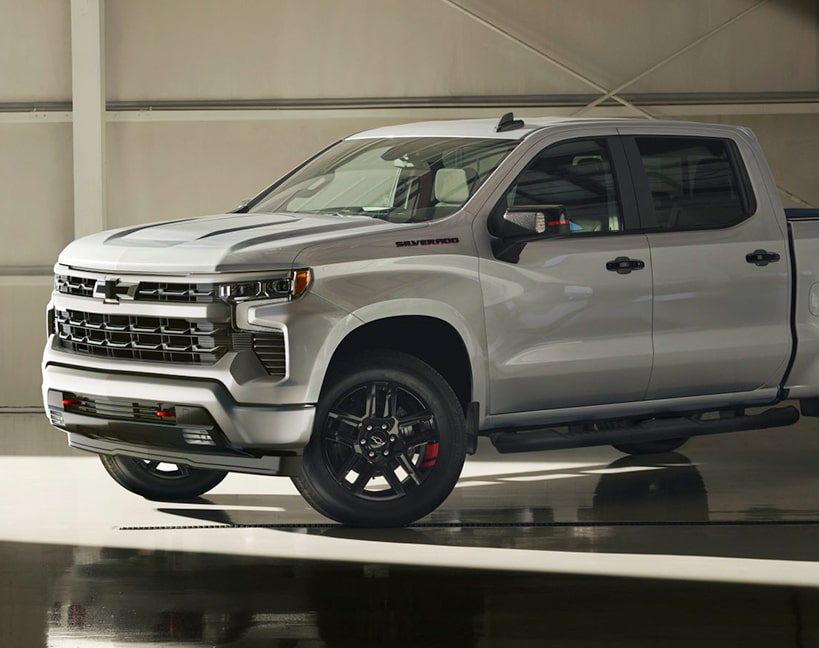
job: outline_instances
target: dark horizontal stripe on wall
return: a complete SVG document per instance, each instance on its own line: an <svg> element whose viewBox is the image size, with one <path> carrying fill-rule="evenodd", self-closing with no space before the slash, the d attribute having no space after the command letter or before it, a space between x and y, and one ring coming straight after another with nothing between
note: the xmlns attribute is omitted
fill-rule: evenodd
<svg viewBox="0 0 819 648"><path fill-rule="evenodd" d="M367 108L419 108L464 107L477 108L515 106L520 107L583 107L596 100L600 94L562 94L558 95L476 95L472 96L380 97L300 98L280 98L233 100L199 100L195 99L161 100L109 101L106 106L107 111L176 110L277 110ZM684 93L620 94L622 98L638 106L665 105L703 105L793 103L819 103L819 92L761 92L757 93ZM51 101L47 102L0 102L0 112L63 112L73 110L71 101ZM621 105L612 99L600 105Z"/></svg>

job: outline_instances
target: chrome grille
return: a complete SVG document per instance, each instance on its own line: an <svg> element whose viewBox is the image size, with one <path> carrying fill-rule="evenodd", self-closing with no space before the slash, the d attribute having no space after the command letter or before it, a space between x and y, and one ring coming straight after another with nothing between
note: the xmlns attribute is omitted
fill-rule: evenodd
<svg viewBox="0 0 819 648"><path fill-rule="evenodd" d="M55 290L60 293L77 296L86 297L92 297L96 279L88 277L78 277L59 274L55 276Z"/></svg>
<svg viewBox="0 0 819 648"><path fill-rule="evenodd" d="M192 303L212 303L218 301L218 292L215 284L195 284L148 282L139 282L136 294L136 299L142 301L152 301Z"/></svg>
<svg viewBox="0 0 819 648"><path fill-rule="evenodd" d="M212 283L186 283L139 281L133 299L152 302L191 303L214 303L219 301L217 285ZM55 279L55 289L58 293L82 297L94 297L95 284L104 278L84 277L62 274L56 274Z"/></svg>
<svg viewBox="0 0 819 648"><path fill-rule="evenodd" d="M69 352L104 358L187 364L212 364L230 351L253 351L271 377L282 378L286 375L286 349L284 332L280 331L266 333L239 331L231 331L229 322L219 323L204 320L93 313L69 309L54 311L54 332L62 349Z"/></svg>
<svg viewBox="0 0 819 648"><path fill-rule="evenodd" d="M187 319L92 313L73 310L56 310L55 315L55 332L62 348L70 352L108 358L190 364L213 364L229 350L230 340L229 324Z"/></svg>

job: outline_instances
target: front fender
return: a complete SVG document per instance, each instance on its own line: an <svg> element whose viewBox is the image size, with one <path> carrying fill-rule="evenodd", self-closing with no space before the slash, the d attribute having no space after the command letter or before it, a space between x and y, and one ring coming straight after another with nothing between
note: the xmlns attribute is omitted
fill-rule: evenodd
<svg viewBox="0 0 819 648"><path fill-rule="evenodd" d="M474 399L486 402L486 360L483 303L476 258L460 255L437 255L349 262L315 267L313 287L303 299L280 305L251 307L242 319L252 326L285 325L288 334L290 357L288 380L277 386L277 395L290 402L314 403L318 401L325 375L335 353L346 337L363 326L384 319L406 316L428 317L449 324L461 338L472 362Z"/></svg>

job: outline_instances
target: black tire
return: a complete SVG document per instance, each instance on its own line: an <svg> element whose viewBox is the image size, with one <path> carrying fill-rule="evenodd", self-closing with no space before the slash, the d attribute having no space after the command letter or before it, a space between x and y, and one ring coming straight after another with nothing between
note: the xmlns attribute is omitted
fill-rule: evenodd
<svg viewBox="0 0 819 648"><path fill-rule="evenodd" d="M460 475L465 457L465 427L463 410L450 385L430 366L414 357L398 352L379 351L353 363L328 378L319 403L312 437L304 452L302 472L292 480L308 503L325 516L350 526L389 527L406 525L430 513L441 504L452 491Z"/></svg>
<svg viewBox="0 0 819 648"><path fill-rule="evenodd" d="M613 447L619 451L631 455L641 455L658 454L672 452L683 446L689 439L689 437L678 437L680 438L663 439L631 443L627 443L613 444Z"/></svg>
<svg viewBox="0 0 819 648"><path fill-rule="evenodd" d="M213 488L223 480L227 474L223 471L204 469L195 469L183 464L167 463L118 455L114 456L100 455L103 466L112 478L127 490L151 500L168 501L191 499L199 496Z"/></svg>

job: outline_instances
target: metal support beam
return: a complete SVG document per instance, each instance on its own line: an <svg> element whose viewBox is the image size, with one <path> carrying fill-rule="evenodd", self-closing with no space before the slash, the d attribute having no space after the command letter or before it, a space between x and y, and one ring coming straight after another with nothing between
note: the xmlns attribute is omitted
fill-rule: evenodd
<svg viewBox="0 0 819 648"><path fill-rule="evenodd" d="M654 116L647 111L614 94L609 94L608 89L580 72L567 65L553 56L537 48L519 37L487 20L475 12L451 0L442 0L443 3L464 14L495 33L500 35L541 58L573 77L583 82L612 99L649 119L654 119Z"/></svg>
<svg viewBox="0 0 819 648"><path fill-rule="evenodd" d="M760 1L719 25L679 50L668 56L641 73L606 93L575 113L577 116L582 115L593 109L600 104L610 99L616 99L620 93L638 81L651 74L665 65L700 45L711 38L729 27L749 14L768 2L768 0L760 0Z"/></svg>
<svg viewBox="0 0 819 648"><path fill-rule="evenodd" d="M71 42L72 64L74 196L74 234L78 237L105 229L105 96L104 43L104 0L71 0Z"/></svg>

